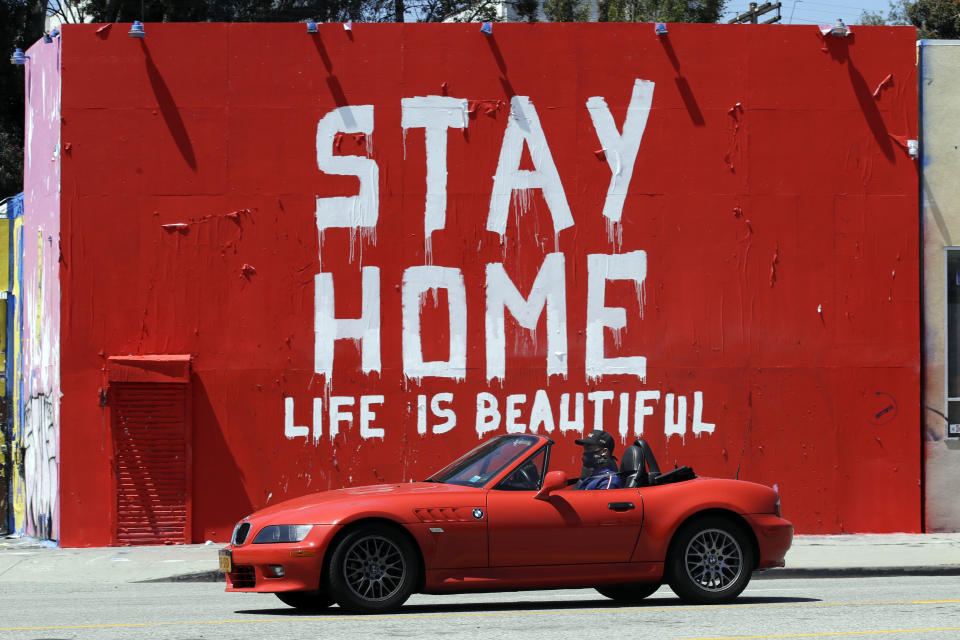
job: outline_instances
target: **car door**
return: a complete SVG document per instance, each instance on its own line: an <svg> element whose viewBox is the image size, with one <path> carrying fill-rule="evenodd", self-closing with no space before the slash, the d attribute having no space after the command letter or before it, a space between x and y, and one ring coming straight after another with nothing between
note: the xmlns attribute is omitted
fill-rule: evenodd
<svg viewBox="0 0 960 640"><path fill-rule="evenodd" d="M552 493L545 499L535 499L536 491L495 489L487 492L488 527L490 560L491 567L607 563L629 562L640 534L643 518L643 504L637 488L587 491L568 489Z"/></svg>

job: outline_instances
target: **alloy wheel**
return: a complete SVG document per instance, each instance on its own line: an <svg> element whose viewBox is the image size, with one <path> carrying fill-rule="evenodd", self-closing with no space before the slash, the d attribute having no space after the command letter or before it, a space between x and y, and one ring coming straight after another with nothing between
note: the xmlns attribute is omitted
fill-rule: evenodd
<svg viewBox="0 0 960 640"><path fill-rule="evenodd" d="M720 529L712 528L700 531L689 541L684 554L684 565L689 579L703 589L712 592L722 591L730 587L740 576L743 570L743 553L737 540L728 532Z"/></svg>
<svg viewBox="0 0 960 640"><path fill-rule="evenodd" d="M379 535L368 535L355 541L344 556L343 571L345 582L356 596L367 601L383 601L395 595L401 588L407 568L404 556L400 548L391 540Z"/></svg>

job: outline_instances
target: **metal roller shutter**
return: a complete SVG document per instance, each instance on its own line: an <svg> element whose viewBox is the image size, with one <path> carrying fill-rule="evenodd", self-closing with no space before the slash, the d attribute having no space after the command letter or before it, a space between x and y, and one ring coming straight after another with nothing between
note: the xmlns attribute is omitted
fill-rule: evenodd
<svg viewBox="0 0 960 640"><path fill-rule="evenodd" d="M112 383L110 391L116 486L116 543L122 545L179 544L190 542L189 521L189 471L188 385L155 383Z"/></svg>

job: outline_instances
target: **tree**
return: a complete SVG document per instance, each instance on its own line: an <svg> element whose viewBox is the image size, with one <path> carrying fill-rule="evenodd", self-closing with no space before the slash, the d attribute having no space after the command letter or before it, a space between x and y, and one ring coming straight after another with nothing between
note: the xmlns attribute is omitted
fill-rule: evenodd
<svg viewBox="0 0 960 640"><path fill-rule="evenodd" d="M634 22L689 22L714 23L718 21L726 4L726 0L610 0L606 1L607 13L605 18L611 21Z"/></svg>
<svg viewBox="0 0 960 640"><path fill-rule="evenodd" d="M589 20L589 8L583 0L544 0L543 5L543 11L548 20L555 22L583 22Z"/></svg>
<svg viewBox="0 0 960 640"><path fill-rule="evenodd" d="M919 37L933 39L955 39L960 38L960 0L919 0L912 3L906 3L906 16L910 23L917 27Z"/></svg>
<svg viewBox="0 0 960 640"><path fill-rule="evenodd" d="M916 27L920 38L931 39L960 39L960 0L917 0L912 2L908 0L891 1L886 17L880 12L862 12L859 23L866 25L905 25L910 24Z"/></svg>
<svg viewBox="0 0 960 640"><path fill-rule="evenodd" d="M22 68L0 59L0 198L16 194L22 190L24 107L24 77ZM17 47L26 48L42 35L44 15L44 2L25 0L0 0L0 51L7 56Z"/></svg>
<svg viewBox="0 0 960 640"><path fill-rule="evenodd" d="M495 0L202 0L113 0L63 0L53 11L63 22L129 22L135 20L150 22L291 22L313 20L320 22L340 22L349 20L371 22L417 21L422 22L491 20L495 15Z"/></svg>
<svg viewBox="0 0 960 640"><path fill-rule="evenodd" d="M520 21L534 22L538 21L539 0L515 0L512 4L517 14Z"/></svg>
<svg viewBox="0 0 960 640"><path fill-rule="evenodd" d="M907 10L913 3L908 0L889 0L889 9L885 17L881 11L863 11L858 21L858 24L871 26L882 25L908 25Z"/></svg>

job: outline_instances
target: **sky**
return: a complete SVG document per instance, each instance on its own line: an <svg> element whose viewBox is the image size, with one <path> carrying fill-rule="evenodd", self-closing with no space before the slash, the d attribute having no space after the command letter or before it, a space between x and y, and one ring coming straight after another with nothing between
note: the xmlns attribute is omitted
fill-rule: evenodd
<svg viewBox="0 0 960 640"><path fill-rule="evenodd" d="M810 24L833 23L840 17L848 25L858 24L862 11L881 12L885 17L889 9L889 0L839 0L835 2L827 0L781 0L781 24ZM724 23L736 16L749 10L749 0L730 0L720 22ZM760 17L761 22L776 15L775 11ZM758 6L769 0L755 0Z"/></svg>

